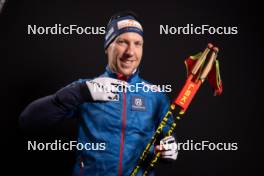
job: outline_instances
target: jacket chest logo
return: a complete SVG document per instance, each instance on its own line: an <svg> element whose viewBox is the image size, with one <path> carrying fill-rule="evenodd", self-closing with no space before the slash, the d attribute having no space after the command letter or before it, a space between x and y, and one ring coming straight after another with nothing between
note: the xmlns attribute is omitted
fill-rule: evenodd
<svg viewBox="0 0 264 176"><path fill-rule="evenodd" d="M146 109L145 99L142 97L136 96L132 96L132 111L145 111Z"/></svg>

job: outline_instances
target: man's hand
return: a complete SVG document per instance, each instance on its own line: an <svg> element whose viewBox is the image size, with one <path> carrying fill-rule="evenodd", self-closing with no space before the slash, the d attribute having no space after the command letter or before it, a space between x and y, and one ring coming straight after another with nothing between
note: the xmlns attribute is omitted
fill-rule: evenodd
<svg viewBox="0 0 264 176"><path fill-rule="evenodd" d="M177 159L178 152L178 148L175 138L172 136L168 136L164 138L160 141L160 145L155 146L155 152L161 152L161 158L169 161L173 161Z"/></svg>
<svg viewBox="0 0 264 176"><path fill-rule="evenodd" d="M93 100L96 101L117 101L119 100L119 96L118 92L125 91L125 86L127 86L129 84L124 81L123 81L116 79L105 77L101 77L88 81L86 81L86 83L88 87Z"/></svg>

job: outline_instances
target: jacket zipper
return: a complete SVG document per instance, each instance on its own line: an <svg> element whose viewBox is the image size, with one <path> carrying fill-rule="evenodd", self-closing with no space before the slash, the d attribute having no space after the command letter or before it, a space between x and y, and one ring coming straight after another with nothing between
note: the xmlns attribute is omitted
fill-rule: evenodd
<svg viewBox="0 0 264 176"><path fill-rule="evenodd" d="M125 128L126 126L126 94L124 90L123 92L123 103L122 118L122 129L121 133L120 146L119 163L119 165L118 176L121 176L122 174L122 159L123 157L124 143Z"/></svg>

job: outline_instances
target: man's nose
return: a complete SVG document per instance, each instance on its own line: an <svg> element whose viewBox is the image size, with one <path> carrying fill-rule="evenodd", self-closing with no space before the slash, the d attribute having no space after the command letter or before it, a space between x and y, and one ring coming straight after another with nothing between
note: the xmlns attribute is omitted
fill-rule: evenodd
<svg viewBox="0 0 264 176"><path fill-rule="evenodd" d="M133 56L134 55L134 51L135 49L133 45L132 44L128 44L130 45L127 45L126 54L130 56Z"/></svg>

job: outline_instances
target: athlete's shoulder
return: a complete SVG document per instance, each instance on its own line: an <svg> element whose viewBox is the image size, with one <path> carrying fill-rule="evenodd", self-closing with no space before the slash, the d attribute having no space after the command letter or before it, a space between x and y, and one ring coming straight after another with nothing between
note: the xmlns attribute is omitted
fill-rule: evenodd
<svg viewBox="0 0 264 176"><path fill-rule="evenodd" d="M68 85L73 85L86 82L87 81L88 81L101 77L106 77L103 75L98 75L100 76L96 76L91 78L80 78L75 80Z"/></svg>

